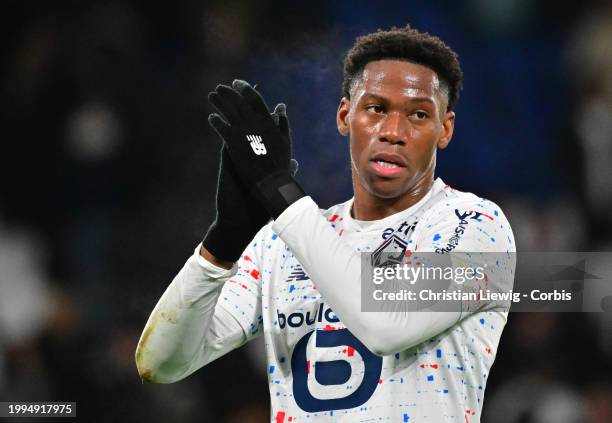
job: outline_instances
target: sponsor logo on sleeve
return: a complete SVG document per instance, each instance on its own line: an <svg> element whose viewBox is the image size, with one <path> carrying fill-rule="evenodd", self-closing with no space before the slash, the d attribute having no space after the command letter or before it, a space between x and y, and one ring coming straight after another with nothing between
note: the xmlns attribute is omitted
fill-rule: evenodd
<svg viewBox="0 0 612 423"><path fill-rule="evenodd" d="M470 221L473 220L481 222L483 216L493 221L493 217L483 213L471 210L465 211L460 211L459 209L455 209L455 215L459 221L452 234L444 247L439 247L435 249L436 253L444 254L452 251L459 245L460 241L464 234Z"/></svg>

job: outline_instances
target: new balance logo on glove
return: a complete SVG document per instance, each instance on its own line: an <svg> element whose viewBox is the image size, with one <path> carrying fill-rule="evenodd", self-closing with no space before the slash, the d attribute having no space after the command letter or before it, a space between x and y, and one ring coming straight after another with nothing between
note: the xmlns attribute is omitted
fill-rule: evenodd
<svg viewBox="0 0 612 423"><path fill-rule="evenodd" d="M246 135L247 140L250 141L250 145L256 155L265 155L267 152L265 145L263 144L261 136L255 135Z"/></svg>

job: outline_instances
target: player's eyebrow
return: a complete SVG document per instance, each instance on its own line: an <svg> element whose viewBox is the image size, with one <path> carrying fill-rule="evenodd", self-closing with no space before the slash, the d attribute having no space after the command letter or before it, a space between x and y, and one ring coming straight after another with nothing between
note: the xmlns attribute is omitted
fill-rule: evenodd
<svg viewBox="0 0 612 423"><path fill-rule="evenodd" d="M388 102L389 100L385 97L372 93L364 93L361 98L362 102L364 100L375 100L384 103Z"/></svg>
<svg viewBox="0 0 612 423"><path fill-rule="evenodd" d="M385 103L390 101L389 99L383 96L373 93L364 93L361 99L362 101L367 100L374 100ZM406 98L406 102L414 103L421 102L426 102L435 105L435 103L433 99L429 97L425 96L420 96L414 97L410 96Z"/></svg>
<svg viewBox="0 0 612 423"><path fill-rule="evenodd" d="M409 101L412 102L427 102L432 104L436 104L435 103L430 97L410 97Z"/></svg>

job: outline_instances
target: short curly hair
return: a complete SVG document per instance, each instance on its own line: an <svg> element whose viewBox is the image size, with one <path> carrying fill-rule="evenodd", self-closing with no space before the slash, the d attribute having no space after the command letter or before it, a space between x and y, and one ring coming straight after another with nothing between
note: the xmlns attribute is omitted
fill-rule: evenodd
<svg viewBox="0 0 612 423"><path fill-rule="evenodd" d="M412 28L408 25L402 28L393 27L389 30L380 30L357 38L353 46L347 53L344 60L344 74L342 86L343 95L350 100L350 91L354 83L358 80L366 65L370 62L380 60L401 60L423 65L433 70L439 77L442 89L447 93L448 100L447 111L452 111L459 97L463 82L463 75L457 54L439 38Z"/></svg>

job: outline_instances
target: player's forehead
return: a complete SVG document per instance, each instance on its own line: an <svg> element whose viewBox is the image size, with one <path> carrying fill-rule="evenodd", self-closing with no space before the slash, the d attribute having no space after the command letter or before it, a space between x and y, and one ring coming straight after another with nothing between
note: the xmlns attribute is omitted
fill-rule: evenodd
<svg viewBox="0 0 612 423"><path fill-rule="evenodd" d="M351 97L355 95L360 96L367 94L386 96L400 96L408 98L417 97L428 97L434 99L435 96L440 93L440 81L436 72L425 66L408 61L396 60L376 60L368 63L364 68L360 77L356 82L353 88L354 93Z"/></svg>

